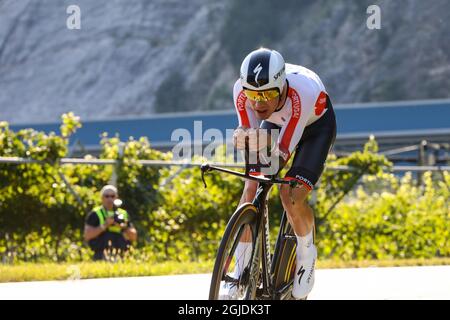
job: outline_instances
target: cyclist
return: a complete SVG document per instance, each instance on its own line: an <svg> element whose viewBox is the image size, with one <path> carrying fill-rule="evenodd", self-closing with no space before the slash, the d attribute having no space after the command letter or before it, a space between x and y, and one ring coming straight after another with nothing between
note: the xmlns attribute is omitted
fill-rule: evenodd
<svg viewBox="0 0 450 320"><path fill-rule="evenodd" d="M284 179L294 179L300 182L299 187L292 190L288 185L282 185L280 191L281 200L289 221L297 237L297 258L295 278L292 294L295 299L303 299L311 292L314 282L314 274L317 252L313 239L314 218L312 208L308 205L307 197L321 176L328 153L334 141L336 133L336 121L331 101L321 80L317 74L305 67L286 63L280 53L274 50L261 48L248 54L243 61L240 70L240 78L235 82L233 91L235 107L239 121L239 126L234 132L234 143L237 149L244 149L246 136L248 139L250 152L257 152L269 147L279 159L278 173L293 155L292 164ZM235 276L239 276L242 268L248 264L252 247L250 241L250 233L248 229L238 244L235 255L238 262L235 268ZM253 181L246 181L240 204L253 201L258 184ZM250 174L260 174L263 166L268 164L259 162L250 166ZM270 141L272 129L279 133L277 141Z"/></svg>

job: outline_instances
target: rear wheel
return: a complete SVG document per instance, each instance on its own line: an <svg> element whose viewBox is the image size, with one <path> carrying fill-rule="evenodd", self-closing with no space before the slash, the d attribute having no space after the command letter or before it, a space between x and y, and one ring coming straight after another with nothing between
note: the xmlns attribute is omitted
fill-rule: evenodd
<svg viewBox="0 0 450 320"><path fill-rule="evenodd" d="M261 248L258 242L257 219L257 210L255 206L249 203L240 206L230 219L226 228L218 250L212 276L209 297L212 300L222 299L231 300L248 300L255 299L257 288L260 284L260 278L261 272L260 268L261 254ZM251 232L252 255L254 259L245 259L242 255L237 257L236 250L237 246L246 228ZM240 273L235 273L237 264L239 264Z"/></svg>

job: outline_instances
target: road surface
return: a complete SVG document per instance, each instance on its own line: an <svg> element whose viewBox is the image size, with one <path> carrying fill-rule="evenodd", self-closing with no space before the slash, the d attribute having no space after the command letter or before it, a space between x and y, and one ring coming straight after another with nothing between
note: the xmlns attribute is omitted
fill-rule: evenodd
<svg viewBox="0 0 450 320"><path fill-rule="evenodd" d="M187 299L198 300L207 299L211 274L198 274L196 275L162 276L96 279L55 281L26 282L18 283L0 283L0 299L125 299L152 299L156 300ZM337 299L450 299L450 266L429 266L425 267L360 268L354 269L320 269L316 271L316 280L314 289L309 296L309 300ZM126 289L126 295L119 294Z"/></svg>

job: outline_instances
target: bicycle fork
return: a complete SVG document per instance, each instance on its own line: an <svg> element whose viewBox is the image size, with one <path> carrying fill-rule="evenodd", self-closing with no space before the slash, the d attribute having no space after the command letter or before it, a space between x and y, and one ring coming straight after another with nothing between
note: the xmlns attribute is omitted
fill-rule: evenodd
<svg viewBox="0 0 450 320"><path fill-rule="evenodd" d="M258 190L253 204L258 208L257 230L258 230L254 243L261 247L262 252L261 257L262 258L261 265L262 273L261 271L262 289L256 288L260 291L258 297L270 299L272 296L273 280L272 271L271 273L272 265L270 247L270 241L268 213L268 200L269 192L272 186L268 187L261 186ZM257 254L257 250L254 250L253 255Z"/></svg>

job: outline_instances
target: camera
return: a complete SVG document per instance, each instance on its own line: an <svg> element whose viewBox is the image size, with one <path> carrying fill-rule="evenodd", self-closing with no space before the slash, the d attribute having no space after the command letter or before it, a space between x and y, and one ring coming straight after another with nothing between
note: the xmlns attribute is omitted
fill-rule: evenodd
<svg viewBox="0 0 450 320"><path fill-rule="evenodd" d="M123 214L116 211L115 210L114 216L114 220L117 224L121 225L121 224L125 223L124 215Z"/></svg>
<svg viewBox="0 0 450 320"><path fill-rule="evenodd" d="M116 199L115 198L113 207L114 213L114 222L120 225L124 224L125 222L124 216L123 213L118 212L117 210L122 204L122 200L118 199Z"/></svg>

